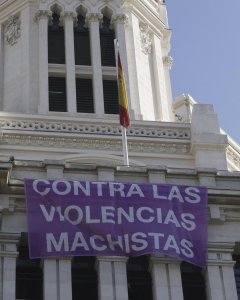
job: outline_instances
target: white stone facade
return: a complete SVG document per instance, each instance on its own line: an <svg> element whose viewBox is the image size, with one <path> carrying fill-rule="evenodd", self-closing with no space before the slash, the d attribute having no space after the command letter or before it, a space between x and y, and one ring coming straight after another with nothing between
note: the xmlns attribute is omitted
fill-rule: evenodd
<svg viewBox="0 0 240 300"><path fill-rule="evenodd" d="M0 276L0 300L15 300L16 261L18 257L18 245L21 233L27 232L26 213L23 185L24 178L62 178L70 180L98 180L149 183L162 183L207 186L209 201L209 230L208 267L202 271L205 279L207 300L238 300L234 275L232 254L239 254L240 230L240 146L219 127L218 119L211 105L198 104L188 95L180 95L173 104L169 72L172 64L172 59L169 55L171 31L168 25L165 2L161 0L0 0L0 187L0 243L1 247ZM103 78L117 79L115 67L102 66L99 30L104 15L111 19L111 24L119 43L127 85L132 124L127 131L130 163L130 167L123 166L121 134L117 115L104 114ZM149 271L152 281L153 300L184 300L180 261L160 255L149 257ZM95 260L98 277L98 299L103 300L128 300L127 257L102 257ZM71 259L59 259L42 260L43 282L43 300L72 300ZM57 9L65 34L65 64L48 64L48 26L51 22L52 15ZM90 39L91 66L74 65L74 24L79 13L84 13ZM49 111L48 76L66 77L67 112ZM77 78L92 78L93 90L94 113L77 113L76 102L76 82Z"/></svg>

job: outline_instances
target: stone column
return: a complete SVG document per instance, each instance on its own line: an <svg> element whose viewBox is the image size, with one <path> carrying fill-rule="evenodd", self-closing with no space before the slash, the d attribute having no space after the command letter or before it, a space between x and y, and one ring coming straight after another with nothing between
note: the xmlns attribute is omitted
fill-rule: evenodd
<svg viewBox="0 0 240 300"><path fill-rule="evenodd" d="M99 296L99 300L113 300L111 299L120 300L128 300L127 274L126 270L126 266L127 258L125 257L98 257L97 260L98 279L99 287L98 285Z"/></svg>
<svg viewBox="0 0 240 300"><path fill-rule="evenodd" d="M171 82L170 75L170 71L172 67L173 63L173 59L171 56L167 55L165 56L163 56L163 60L164 74L165 80L166 90L168 101L168 106L170 118L170 120L174 120L174 117L172 109L173 100Z"/></svg>
<svg viewBox="0 0 240 300"><path fill-rule="evenodd" d="M100 116L104 116L104 101L102 77L101 54L100 41L99 26L99 22L103 19L103 15L99 13L88 13L86 16L86 25L87 23L89 28L90 34L91 60L93 76L93 89L94 105L95 113Z"/></svg>
<svg viewBox="0 0 240 300"><path fill-rule="evenodd" d="M235 263L232 259L232 252L234 245L226 244L216 244L209 246L208 265L206 273L207 291L208 300L236 300L238 299L235 280L234 271L233 267Z"/></svg>
<svg viewBox="0 0 240 300"><path fill-rule="evenodd" d="M19 239L19 235L17 234L7 234L1 233L0 236L0 244L2 251L1 249L0 258L0 300L15 300L16 298L15 285L16 287L16 259L18 254L17 249L17 244Z"/></svg>
<svg viewBox="0 0 240 300"><path fill-rule="evenodd" d="M47 10L39 10L36 15L36 19L38 20L39 24L39 98L38 113L42 114L46 114L49 110L48 97L48 88L49 90L48 83L48 22L52 15L52 12Z"/></svg>
<svg viewBox="0 0 240 300"><path fill-rule="evenodd" d="M3 86L4 74L4 50L3 33L3 26L4 25L0 24L0 110L3 110L3 92L4 84Z"/></svg>
<svg viewBox="0 0 240 300"><path fill-rule="evenodd" d="M156 114L157 118L157 120L164 121L170 121L171 119L171 115L169 111L169 106L170 108L169 101L172 99L168 99L167 90L165 81L164 70L162 55L161 42L160 37L156 36L156 34L153 34L152 54L153 58L153 64L154 78L157 100L156 106L157 110Z"/></svg>
<svg viewBox="0 0 240 300"><path fill-rule="evenodd" d="M67 258L62 259L43 259L43 271L44 275L43 290L44 300L67 300L72 299L71 266L71 259Z"/></svg>
<svg viewBox="0 0 240 300"><path fill-rule="evenodd" d="M66 12L68 11L61 13L61 20L64 26L65 48L66 73L67 98L67 111L72 113L76 113L77 111L76 99L76 95L75 62L74 41L74 28L73 30L74 23L74 19L76 19L77 15L76 13L72 12Z"/></svg>
<svg viewBox="0 0 240 300"><path fill-rule="evenodd" d="M131 111L131 106L130 91L129 82L128 63L126 46L125 27L127 24L127 18L125 14L117 14L112 16L111 20L111 24L114 26L115 34L119 44L119 49L121 57L121 60L125 77L128 97L129 103L129 111Z"/></svg>
<svg viewBox="0 0 240 300"><path fill-rule="evenodd" d="M153 300L183 300L183 294L181 277L180 264L182 262L170 258L158 255L152 255L150 263L150 270L152 278L153 292Z"/></svg>

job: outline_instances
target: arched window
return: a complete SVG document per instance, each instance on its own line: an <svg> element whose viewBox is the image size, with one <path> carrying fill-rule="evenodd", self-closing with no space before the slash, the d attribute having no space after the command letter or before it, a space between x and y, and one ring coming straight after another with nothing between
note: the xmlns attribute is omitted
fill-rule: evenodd
<svg viewBox="0 0 240 300"><path fill-rule="evenodd" d="M43 300L43 276L40 259L29 259L29 252L27 238L27 234L23 233L20 239L20 243L18 249L19 255L17 259L16 266L16 299L33 300Z"/></svg>
<svg viewBox="0 0 240 300"><path fill-rule="evenodd" d="M64 31L62 26L60 26L60 18L59 14L55 13L53 13L52 18L52 23L49 25L48 30L48 62L54 64L65 64L65 55L64 36Z"/></svg>
<svg viewBox="0 0 240 300"><path fill-rule="evenodd" d="M110 27L110 19L104 15L102 25L100 28L100 34L101 54L101 60L102 66L115 66L115 59L114 40L115 36L114 29L113 31Z"/></svg>
<svg viewBox="0 0 240 300"><path fill-rule="evenodd" d="M188 263L183 262L181 265L181 273L183 290L184 300L193 300L191 299L198 300L206 300L206 288L204 276L202 274L202 270L201 268Z"/></svg>
<svg viewBox="0 0 240 300"><path fill-rule="evenodd" d="M148 271L149 262L147 256L141 256L137 257L130 257L127 264L127 272L128 290L129 300L151 300L153 299L152 290L152 282L150 274Z"/></svg>
<svg viewBox="0 0 240 300"><path fill-rule="evenodd" d="M95 270L95 257L75 257L73 258L72 267L72 288L73 300L77 300L81 299L88 300L97 300L98 298L98 290L97 273Z"/></svg>
<svg viewBox="0 0 240 300"><path fill-rule="evenodd" d="M75 64L78 65L91 65L90 46L89 32L87 27L85 25L85 19L82 15L78 15L77 24L74 29L74 37L75 57Z"/></svg>

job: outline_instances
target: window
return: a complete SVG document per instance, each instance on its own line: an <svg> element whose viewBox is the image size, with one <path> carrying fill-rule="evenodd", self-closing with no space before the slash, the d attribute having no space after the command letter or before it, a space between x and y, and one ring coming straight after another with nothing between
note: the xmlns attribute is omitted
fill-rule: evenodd
<svg viewBox="0 0 240 300"><path fill-rule="evenodd" d="M77 107L77 112L82 113L94 113L93 93L92 80L90 79L76 78L76 87Z"/></svg>
<svg viewBox="0 0 240 300"><path fill-rule="evenodd" d="M148 257L146 256L140 256L138 257L130 257L128 261L127 268L127 272L128 290L129 300L151 300L153 299L152 290L152 282L151 277L148 271L148 264L149 266Z"/></svg>
<svg viewBox="0 0 240 300"><path fill-rule="evenodd" d="M85 18L79 14L77 22L77 26L74 29L74 37L75 57L75 64L78 65L91 65L90 49L90 45L89 34L88 28L85 27Z"/></svg>
<svg viewBox="0 0 240 300"><path fill-rule="evenodd" d="M67 111L66 94L66 82L65 78L59 77L49 77L49 111L65 112Z"/></svg>
<svg viewBox="0 0 240 300"><path fill-rule="evenodd" d="M16 264L16 299L33 300L40 300L44 297L42 295L43 285L43 277L42 270L40 264L40 259L29 259L29 252L27 238L27 234L25 233L21 235L20 242L18 249L19 253Z"/></svg>
<svg viewBox="0 0 240 300"><path fill-rule="evenodd" d="M97 278L97 273L94 268L95 264L95 257L75 257L73 258L72 267L72 288L73 300L77 300L81 299L88 300L97 300L98 298L98 290L97 285L98 287Z"/></svg>
<svg viewBox="0 0 240 300"><path fill-rule="evenodd" d="M238 299L240 299L240 255L233 255L233 260L237 262L236 263L234 267L234 272L236 284Z"/></svg>
<svg viewBox="0 0 240 300"><path fill-rule="evenodd" d="M105 114L118 114L119 110L118 97L118 93L117 82L113 80L103 80L103 84L104 102L104 108Z"/></svg>
<svg viewBox="0 0 240 300"><path fill-rule="evenodd" d="M202 274L202 270L201 268L188 263L183 262L181 266L181 273L183 290L184 300L193 300L191 299L198 300L206 300L206 289L204 276Z"/></svg>
<svg viewBox="0 0 240 300"><path fill-rule="evenodd" d="M60 26L60 18L58 14L54 13L53 12L52 19L52 23L48 28L48 62L54 64L65 64L65 56L64 37L64 31L62 26Z"/></svg>
<svg viewBox="0 0 240 300"><path fill-rule="evenodd" d="M110 28L110 19L104 16L102 25L100 28L100 34L101 54L101 58L102 66L115 66L115 59L114 40L115 36L114 32L115 31Z"/></svg>

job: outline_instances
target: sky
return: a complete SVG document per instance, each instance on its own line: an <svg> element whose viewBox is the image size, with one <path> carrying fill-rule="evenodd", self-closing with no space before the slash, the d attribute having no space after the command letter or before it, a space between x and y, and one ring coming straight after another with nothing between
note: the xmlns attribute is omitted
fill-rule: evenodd
<svg viewBox="0 0 240 300"><path fill-rule="evenodd" d="M170 54L173 58L173 64L171 72L171 79L174 99L177 95L184 93L190 94L197 103L208 104L214 105L214 110L218 115L220 125L236 142L240 143L240 0L200 0L166 0L168 13L169 25L172 31L171 46L171 50Z"/></svg>

